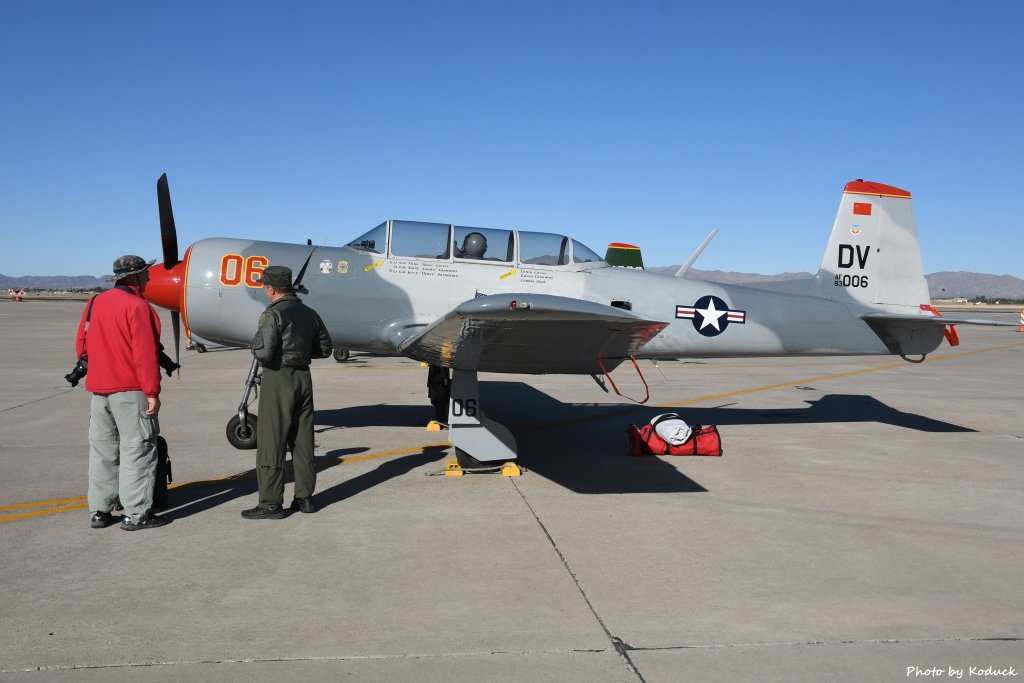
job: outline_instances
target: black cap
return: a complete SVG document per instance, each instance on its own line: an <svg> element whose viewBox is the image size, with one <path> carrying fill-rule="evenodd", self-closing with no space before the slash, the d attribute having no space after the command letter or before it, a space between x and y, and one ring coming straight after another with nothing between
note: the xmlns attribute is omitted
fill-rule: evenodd
<svg viewBox="0 0 1024 683"><path fill-rule="evenodd" d="M262 275L257 274L253 279L261 285L270 285L274 287L283 287L290 288L292 285L292 271L289 267L281 266L267 266Z"/></svg>

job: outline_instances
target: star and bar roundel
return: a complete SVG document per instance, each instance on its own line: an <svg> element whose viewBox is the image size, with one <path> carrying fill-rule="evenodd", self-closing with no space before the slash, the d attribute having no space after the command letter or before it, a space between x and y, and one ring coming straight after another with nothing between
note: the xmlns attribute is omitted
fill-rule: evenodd
<svg viewBox="0 0 1024 683"><path fill-rule="evenodd" d="M694 327L701 335L711 337L719 335L727 329L730 323L746 324L746 311L730 309L724 300L712 295L707 295L700 298L691 306L677 305L675 317L681 319L691 319Z"/></svg>

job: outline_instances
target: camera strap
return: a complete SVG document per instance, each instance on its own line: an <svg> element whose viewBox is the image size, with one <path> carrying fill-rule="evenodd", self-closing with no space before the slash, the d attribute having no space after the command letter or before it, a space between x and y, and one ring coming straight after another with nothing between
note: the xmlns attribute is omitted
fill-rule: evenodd
<svg viewBox="0 0 1024 683"><path fill-rule="evenodd" d="M100 295L97 294L90 298L87 308L85 317L84 332L86 333L88 332L91 316L91 312L95 299Z"/></svg>
<svg viewBox="0 0 1024 683"><path fill-rule="evenodd" d="M106 292L102 292L90 298L86 312L84 331L87 332L88 330L91 317L91 312L93 304L97 297ZM131 288L125 285L115 285L114 289L119 289L133 295L138 295ZM106 291L112 291L111 289Z"/></svg>

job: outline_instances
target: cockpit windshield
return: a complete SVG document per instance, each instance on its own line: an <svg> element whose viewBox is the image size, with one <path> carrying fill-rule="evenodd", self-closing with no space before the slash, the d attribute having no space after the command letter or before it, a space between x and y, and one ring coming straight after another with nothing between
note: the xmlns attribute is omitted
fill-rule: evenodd
<svg viewBox="0 0 1024 683"><path fill-rule="evenodd" d="M384 222L369 231L348 244L349 247L362 251L383 254L386 242L386 234L387 223Z"/></svg>

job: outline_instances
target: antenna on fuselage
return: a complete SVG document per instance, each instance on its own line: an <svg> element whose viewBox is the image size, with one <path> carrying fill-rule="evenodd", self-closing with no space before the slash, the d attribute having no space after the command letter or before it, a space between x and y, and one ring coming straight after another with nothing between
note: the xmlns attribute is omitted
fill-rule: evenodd
<svg viewBox="0 0 1024 683"><path fill-rule="evenodd" d="M718 232L718 228L714 228L695 251L691 257L683 264L675 274L675 277L684 277L690 268L702 252L708 245Z"/></svg>
<svg viewBox="0 0 1024 683"><path fill-rule="evenodd" d="M301 283L311 258L313 254L319 246L326 244L326 239L321 245L313 247L298 274L294 282L293 287L296 293L309 294L309 292ZM312 246L312 240L307 238L307 246Z"/></svg>

